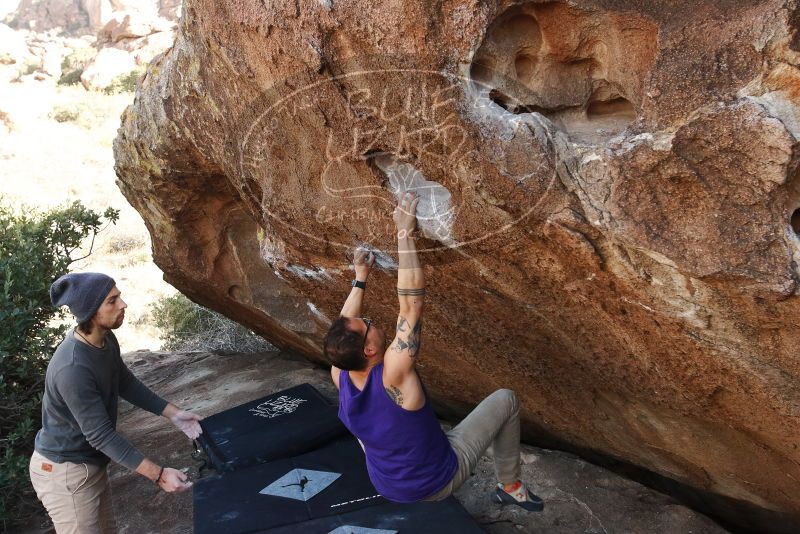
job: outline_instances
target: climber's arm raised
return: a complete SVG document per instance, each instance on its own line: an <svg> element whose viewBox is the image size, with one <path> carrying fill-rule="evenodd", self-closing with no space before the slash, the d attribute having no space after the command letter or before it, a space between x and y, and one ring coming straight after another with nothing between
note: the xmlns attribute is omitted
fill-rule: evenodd
<svg viewBox="0 0 800 534"><path fill-rule="evenodd" d="M401 384L410 378L416 383L417 377L413 372L416 359L420 351L422 320L424 305L425 287L424 272L421 266L412 234L416 225L416 210L419 199L414 193L406 193L396 208L394 215L397 231L399 263L397 288L399 304L399 311L395 337L384 354L385 381L394 384Z"/></svg>
<svg viewBox="0 0 800 534"><path fill-rule="evenodd" d="M361 248L357 248L354 254L354 259L353 263L356 281L365 283L374 264L375 260L374 253ZM365 290L359 287L353 286L340 312L340 316L352 318L361 317L363 300ZM335 366L331 366L331 376L334 383L338 388L340 369Z"/></svg>
<svg viewBox="0 0 800 534"><path fill-rule="evenodd" d="M365 283L368 277L375 260L374 253L361 248L357 248L355 252L353 261L356 281ZM362 306L364 294L364 289L354 286L347 298L340 313L340 316L352 318L360 317L362 313Z"/></svg>

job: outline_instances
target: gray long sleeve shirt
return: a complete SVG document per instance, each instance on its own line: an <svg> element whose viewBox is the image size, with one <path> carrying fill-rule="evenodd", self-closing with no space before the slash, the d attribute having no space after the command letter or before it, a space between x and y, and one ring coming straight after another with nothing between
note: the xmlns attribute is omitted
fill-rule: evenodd
<svg viewBox="0 0 800 534"><path fill-rule="evenodd" d="M99 349L77 340L74 332L70 332L56 350L47 368L42 406L42 427L35 439L35 450L55 463L69 462L105 465L110 459L132 470L136 469L145 456L116 430L119 396L139 407L160 416L167 403L138 380L122 361L116 336L109 331L105 338L104 349Z"/></svg>

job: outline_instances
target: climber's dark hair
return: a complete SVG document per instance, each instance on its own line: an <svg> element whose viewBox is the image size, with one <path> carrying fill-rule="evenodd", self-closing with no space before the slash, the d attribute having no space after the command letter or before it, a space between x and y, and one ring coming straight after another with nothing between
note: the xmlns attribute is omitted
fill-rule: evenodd
<svg viewBox="0 0 800 534"><path fill-rule="evenodd" d="M348 328L349 318L341 316L332 322L324 341L324 355L332 365L340 369L350 371L359 371L365 369L368 365L368 361L363 352L363 334Z"/></svg>

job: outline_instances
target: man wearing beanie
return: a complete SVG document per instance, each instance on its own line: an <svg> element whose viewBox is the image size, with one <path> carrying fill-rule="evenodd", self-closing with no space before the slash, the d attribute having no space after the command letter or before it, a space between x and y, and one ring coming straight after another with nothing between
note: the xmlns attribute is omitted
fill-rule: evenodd
<svg viewBox="0 0 800 534"><path fill-rule="evenodd" d="M119 345L112 331L123 324L126 306L112 277L98 273L70 273L56 280L50 288L50 297L55 306L67 305L78 321L56 350L47 368L42 406L42 428L37 434L29 471L33 487L51 518L58 534L87 534L116 532L106 465L111 460L148 478L165 492L182 492L193 485L181 471L159 465L148 459L116 431L118 398L122 397L136 406L167 418L192 440L200 434L199 416L182 410L156 395L134 376L121 359Z"/></svg>

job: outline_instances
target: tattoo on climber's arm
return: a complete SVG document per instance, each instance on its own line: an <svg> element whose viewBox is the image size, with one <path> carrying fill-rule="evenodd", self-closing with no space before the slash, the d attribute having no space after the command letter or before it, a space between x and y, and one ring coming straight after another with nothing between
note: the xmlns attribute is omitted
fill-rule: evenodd
<svg viewBox="0 0 800 534"><path fill-rule="evenodd" d="M403 315L399 316L396 328L397 335L396 339L396 343L391 347L395 352L400 352L406 349L407 345L405 341L399 334L406 331L407 321Z"/></svg>
<svg viewBox="0 0 800 534"><path fill-rule="evenodd" d="M415 358L418 354L421 342L421 335L422 321L420 317L406 339L398 335L395 345L392 347L394 351L399 352L406 350L408 350L410 358ZM405 318L401 317L398 323L398 332L406 332L405 325L408 324Z"/></svg>
<svg viewBox="0 0 800 534"><path fill-rule="evenodd" d="M407 320L402 316L400 316L398 320L398 321L396 329L397 332L405 332L405 328L407 324Z"/></svg>
<svg viewBox="0 0 800 534"><path fill-rule="evenodd" d="M409 336L409 351L410 357L414 358L418 355L421 343L421 336L422 322L421 317L414 326Z"/></svg>
<svg viewBox="0 0 800 534"><path fill-rule="evenodd" d="M391 385L385 388L386 392L393 401L400 406L404 405L403 404L403 398L402 393L395 385Z"/></svg>

